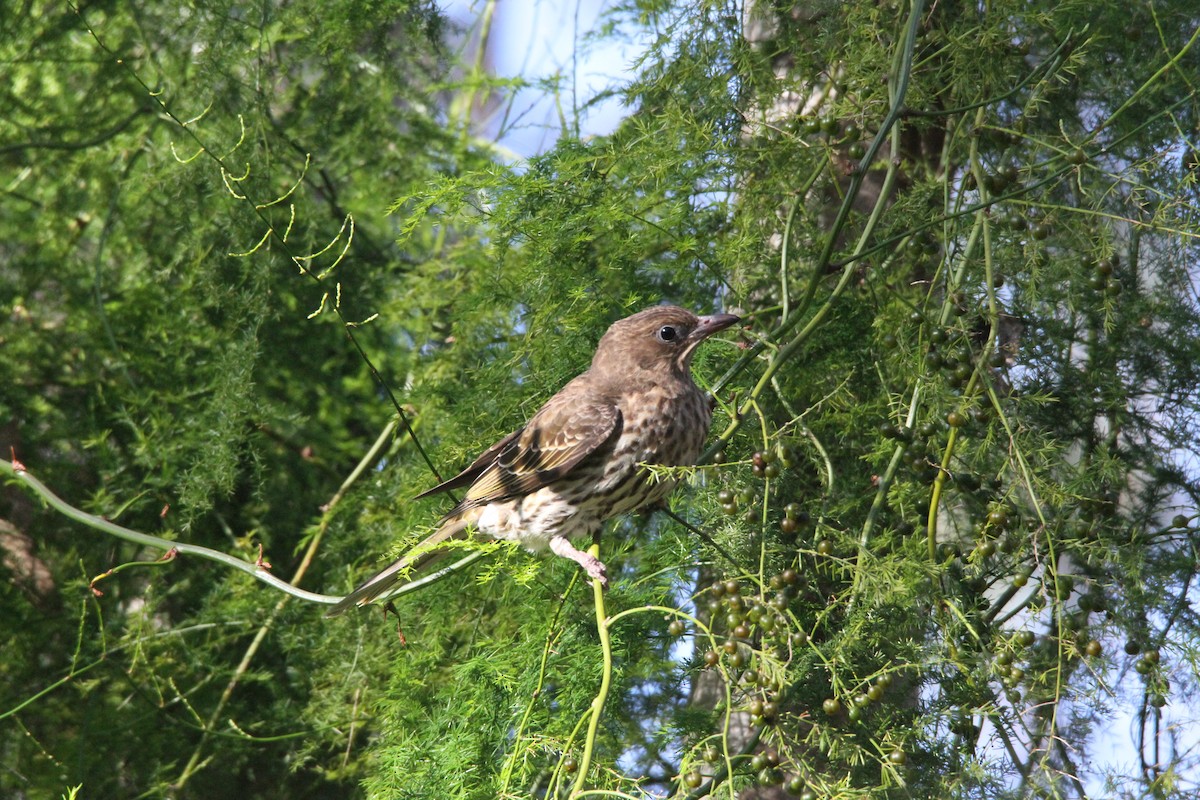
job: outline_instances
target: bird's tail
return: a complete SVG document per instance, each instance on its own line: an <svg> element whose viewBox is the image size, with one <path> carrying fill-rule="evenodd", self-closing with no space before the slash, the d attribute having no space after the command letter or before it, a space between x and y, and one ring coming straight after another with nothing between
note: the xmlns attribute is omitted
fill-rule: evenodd
<svg viewBox="0 0 1200 800"><path fill-rule="evenodd" d="M370 603L406 578L409 574L417 571L446 556L448 552L441 546L452 539L464 538L471 521L460 517L445 522L438 530L417 545L413 549L361 584L332 607L324 616L333 617L340 615L353 606L362 606Z"/></svg>

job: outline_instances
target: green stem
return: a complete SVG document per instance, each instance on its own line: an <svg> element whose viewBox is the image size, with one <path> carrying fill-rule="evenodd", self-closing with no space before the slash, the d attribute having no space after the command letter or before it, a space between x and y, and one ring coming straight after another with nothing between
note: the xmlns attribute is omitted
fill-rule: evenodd
<svg viewBox="0 0 1200 800"><path fill-rule="evenodd" d="M879 484L861 531L858 548L859 554L856 560L853 585L848 603L848 610L852 608L862 589L865 559L869 546L872 532L886 503L887 492L893 481L901 463L905 450L901 444L895 449L883 476L879 479ZM913 392L906 422L907 427L912 427L919 404L921 394L919 385Z"/></svg>
<svg viewBox="0 0 1200 800"><path fill-rule="evenodd" d="M1110 126L1116 119L1127 111L1147 90L1159 83L1162 76L1173 70L1180 70L1180 62L1187 53L1195 44L1200 36L1200 27L1197 27L1190 39L1180 50L1152 75L1115 110L1101 124L1097 130Z"/></svg>
<svg viewBox="0 0 1200 800"><path fill-rule="evenodd" d="M290 595L307 601L332 605L342 598L335 596L319 594L302 590L274 576L261 567L237 557L201 546L173 541L132 530L76 508L60 498L44 484L22 467L15 467L12 462L0 458L0 473L6 474L26 485L53 508L65 516L86 526L143 546L167 552L173 549L184 555L194 555L223 564L246 573L258 580Z"/></svg>
<svg viewBox="0 0 1200 800"><path fill-rule="evenodd" d="M0 712L0 720L16 714L31 704L52 693L76 678L105 663L105 659L101 658L77 668L73 665L71 671L58 680L51 683L39 691L10 708Z"/></svg>
<svg viewBox="0 0 1200 800"><path fill-rule="evenodd" d="M914 50L924 4L922 0L914 0L905 37L895 59L897 79L890 107L866 153L853 172L841 205L828 232L824 248L813 266L813 276L806 293L798 305L773 333L773 338L779 338L794 328L804 319L815 299L817 289L833 256L840 233L848 221L864 179L885 141L894 136L911 77ZM873 212L864 225L853 253L844 263L840 279L824 303L797 334L773 356L763 374L751 391L748 401L701 459L706 459L728 442L739 427L750 403L757 399L770 383L772 376L797 352L833 309L834 303L851 283L855 273L854 264L865 252L867 241L872 237L894 187L898 171L895 158L891 158ZM759 344L747 351L712 387L714 396L762 352L763 346Z"/></svg>
<svg viewBox="0 0 1200 800"><path fill-rule="evenodd" d="M582 756L580 760L578 775L570 796L575 797L582 793L593 756L602 711L611 687L613 664L611 645L609 633L609 621L606 617L603 586L598 578L592 581L596 619L603 660L603 667L600 686L591 706L590 718ZM594 543L587 552L594 557L599 557L600 553L599 543Z"/></svg>
<svg viewBox="0 0 1200 800"><path fill-rule="evenodd" d="M959 268L948 279L939 324L946 325L951 313L952 297L962 283L966 269L978 241L983 240L985 268L990 276L991 253L987 211L982 209L976 212L976 220L960 260ZM936 561L938 511L946 480L949 476L949 465L955 451L959 432L959 428L951 428L933 484L927 522L927 549L930 562ZM979 188L981 206L986 206L992 198L988 197L981 165L978 156L978 139L973 137L970 147L969 160ZM972 374L963 392L959 410L975 395L980 373L978 367ZM981 125L985 116L981 108L976 114L976 126ZM994 336L995 330L994 324L990 336Z"/></svg>

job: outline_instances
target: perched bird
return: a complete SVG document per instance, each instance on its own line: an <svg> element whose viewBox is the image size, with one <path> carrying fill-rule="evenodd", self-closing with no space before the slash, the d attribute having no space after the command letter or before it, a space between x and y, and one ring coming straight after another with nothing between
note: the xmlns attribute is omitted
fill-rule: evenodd
<svg viewBox="0 0 1200 800"><path fill-rule="evenodd" d="M662 501L674 487L670 479L653 480L643 465L683 466L694 464L701 452L711 421L711 402L692 380L689 365L700 342L740 320L729 313L700 317L683 308L657 305L614 323L601 338L590 367L552 396L524 426L493 445L458 475L417 497L466 487L463 499L445 516L436 532L339 601L326 615L335 617L354 605L368 604L406 576L444 554L438 548L449 540L475 534L494 539L515 540L534 552L548 547L556 555L574 560L592 578L607 583L604 563L571 545L570 539L594 535L608 518Z"/></svg>

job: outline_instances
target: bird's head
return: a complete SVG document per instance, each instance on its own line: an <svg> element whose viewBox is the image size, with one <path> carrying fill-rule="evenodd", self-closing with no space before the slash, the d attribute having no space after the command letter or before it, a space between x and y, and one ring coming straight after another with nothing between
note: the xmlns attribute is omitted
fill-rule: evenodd
<svg viewBox="0 0 1200 800"><path fill-rule="evenodd" d="M631 378L639 372L649 373L660 378L667 373L674 373L682 377L687 376L692 357L698 345L709 336L738 322L740 317L728 314L698 316L687 310L676 306L655 306L613 323L601 339L592 362L592 369L606 374L627 376Z"/></svg>

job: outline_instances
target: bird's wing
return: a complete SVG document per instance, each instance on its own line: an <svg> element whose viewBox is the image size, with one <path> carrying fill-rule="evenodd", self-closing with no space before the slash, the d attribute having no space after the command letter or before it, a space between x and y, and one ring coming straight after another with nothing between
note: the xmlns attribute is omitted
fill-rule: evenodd
<svg viewBox="0 0 1200 800"><path fill-rule="evenodd" d="M564 476L590 454L619 433L622 422L620 411L614 404L580 398L577 393L563 392L553 398L532 418L528 424L496 451L493 462L481 470L455 512L530 493Z"/></svg>
<svg viewBox="0 0 1200 800"><path fill-rule="evenodd" d="M334 606L326 615L335 617L354 605L364 605L390 590L407 575L446 555L441 547L449 540L467 535L480 514L480 506L529 493L565 475L585 458L620 432L622 421L620 411L613 404L581 397L585 392L569 386L545 404L525 427L509 435L487 450L459 475L420 495L424 496L470 484L462 502L446 516L438 530L408 553L366 581Z"/></svg>
<svg viewBox="0 0 1200 800"><path fill-rule="evenodd" d="M472 484L488 467L492 465L500 451L511 443L525 429L521 428L511 433L493 445L476 458L474 462L457 475L417 495L414 499L420 499L443 492L461 488Z"/></svg>

